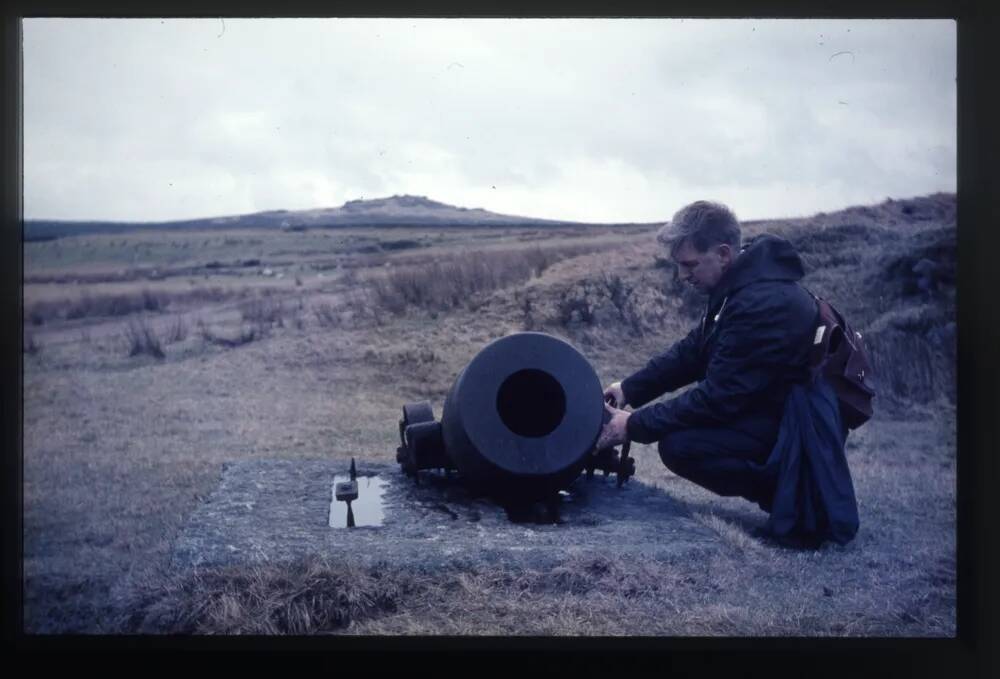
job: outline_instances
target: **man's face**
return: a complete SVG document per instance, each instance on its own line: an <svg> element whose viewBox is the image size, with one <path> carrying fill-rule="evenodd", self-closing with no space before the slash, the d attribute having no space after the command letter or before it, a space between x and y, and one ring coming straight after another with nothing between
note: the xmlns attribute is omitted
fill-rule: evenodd
<svg viewBox="0 0 1000 679"><path fill-rule="evenodd" d="M732 248L726 244L711 246L704 252L699 252L689 241L685 241L672 256L677 265L679 277L682 281L691 285L701 292L708 294L713 290L731 263L733 256Z"/></svg>

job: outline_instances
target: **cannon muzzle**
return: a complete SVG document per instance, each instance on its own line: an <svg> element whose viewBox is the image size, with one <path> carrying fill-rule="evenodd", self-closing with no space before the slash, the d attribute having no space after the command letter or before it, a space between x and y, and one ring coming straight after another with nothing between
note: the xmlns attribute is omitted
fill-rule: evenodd
<svg viewBox="0 0 1000 679"><path fill-rule="evenodd" d="M545 333L521 332L495 340L478 353L456 379L445 400L441 421L435 423L429 403L406 404L400 424L401 444L396 456L405 472L415 475L419 469L457 469L467 484L480 491L497 496L524 499L539 498L568 486L584 469L604 423L603 392L595 370L571 344Z"/></svg>

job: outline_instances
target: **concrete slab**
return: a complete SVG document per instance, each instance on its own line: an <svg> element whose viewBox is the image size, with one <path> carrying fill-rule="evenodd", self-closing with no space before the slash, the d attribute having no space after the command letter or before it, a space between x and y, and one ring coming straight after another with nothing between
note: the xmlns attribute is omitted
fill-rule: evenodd
<svg viewBox="0 0 1000 679"><path fill-rule="evenodd" d="M282 561L312 555L345 558L365 566L383 562L411 564L414 569L435 569L448 566L499 563L535 567L555 564L574 556L592 557L628 554L666 560L716 548L716 535L690 518L680 504L663 491L633 478L619 490L612 476L579 477L559 504L559 524L513 523L503 509L486 498L473 497L456 480L426 475L418 486L395 465L358 461L360 494L366 493L366 477L376 477L383 490L382 525L349 529L330 527L333 480L344 476L350 458L302 460L266 459L227 464L217 489L194 512L174 547L173 562L178 568Z"/></svg>

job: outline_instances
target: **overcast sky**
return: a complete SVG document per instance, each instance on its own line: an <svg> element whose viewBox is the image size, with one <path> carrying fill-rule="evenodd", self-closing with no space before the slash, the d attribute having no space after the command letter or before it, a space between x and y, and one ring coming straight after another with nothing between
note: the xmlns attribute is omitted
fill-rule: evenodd
<svg viewBox="0 0 1000 679"><path fill-rule="evenodd" d="M456 205L518 215L587 221L663 221L686 202L708 198L728 203L742 219L806 215L853 205L956 189L956 27L951 20L680 20L144 19L28 19L24 21L24 209L26 218L160 220L336 206L353 199L412 193Z"/></svg>

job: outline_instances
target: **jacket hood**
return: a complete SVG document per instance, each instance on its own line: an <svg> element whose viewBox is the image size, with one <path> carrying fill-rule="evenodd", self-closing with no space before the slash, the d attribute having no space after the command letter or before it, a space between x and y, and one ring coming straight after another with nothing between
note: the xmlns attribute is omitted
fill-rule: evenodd
<svg viewBox="0 0 1000 679"><path fill-rule="evenodd" d="M710 297L709 308L713 307L722 298L751 283L762 281L797 281L804 277L805 273L803 262L790 242L780 237L768 234L764 234L756 237L746 244L731 266L722 277Z"/></svg>

